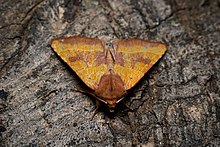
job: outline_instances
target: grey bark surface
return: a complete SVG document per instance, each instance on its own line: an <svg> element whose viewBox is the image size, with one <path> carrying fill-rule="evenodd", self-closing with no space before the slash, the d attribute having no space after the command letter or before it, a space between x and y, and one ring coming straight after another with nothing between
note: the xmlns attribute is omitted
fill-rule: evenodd
<svg viewBox="0 0 220 147"><path fill-rule="evenodd" d="M220 0L147 0L115 0L111 1L105 0L34 0L30 1L24 0L16 1L0 0L0 38L1 42L0 49L0 146L102 146L220 146L220 59ZM121 106L112 117L107 112L101 109L91 121L95 106L94 98L71 90L74 88L84 88L83 84L75 74L53 51L49 45L52 38L68 35L77 35L109 39L140 38L168 43L168 50L163 57L141 80L134 89L133 93L128 96L125 103L135 110L131 111Z"/></svg>

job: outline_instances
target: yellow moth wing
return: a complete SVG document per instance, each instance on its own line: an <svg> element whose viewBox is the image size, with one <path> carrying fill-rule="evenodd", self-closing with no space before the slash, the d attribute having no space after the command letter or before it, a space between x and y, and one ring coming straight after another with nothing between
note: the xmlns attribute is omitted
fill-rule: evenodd
<svg viewBox="0 0 220 147"><path fill-rule="evenodd" d="M129 39L127 40L119 40L113 41L113 45L116 51L116 55L115 60L116 64L114 66L114 73L119 75L123 81L125 85L125 89L128 90L134 86L145 74L161 57L165 52L167 50L167 46L165 44L161 43L148 41L140 39Z"/></svg>
<svg viewBox="0 0 220 147"><path fill-rule="evenodd" d="M51 45L53 49L74 71L81 79L86 85L92 89L96 88L100 80L100 79L103 75L108 73L108 69L103 59L105 56L105 50L102 41L99 39L84 37L77 36L73 36L71 37L65 37L54 39L52 41Z"/></svg>

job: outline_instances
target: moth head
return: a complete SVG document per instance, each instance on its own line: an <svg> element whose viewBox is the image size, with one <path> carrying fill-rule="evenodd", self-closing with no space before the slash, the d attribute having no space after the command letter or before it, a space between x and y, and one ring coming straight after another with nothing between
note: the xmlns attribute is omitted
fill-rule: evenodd
<svg viewBox="0 0 220 147"><path fill-rule="evenodd" d="M107 100L107 104L110 112L114 112L116 105L117 104L115 99L111 99L113 100Z"/></svg>
<svg viewBox="0 0 220 147"><path fill-rule="evenodd" d="M116 98L105 100L105 104L106 103L108 107L110 112L113 113L117 104L125 97L123 97L119 99L114 99Z"/></svg>

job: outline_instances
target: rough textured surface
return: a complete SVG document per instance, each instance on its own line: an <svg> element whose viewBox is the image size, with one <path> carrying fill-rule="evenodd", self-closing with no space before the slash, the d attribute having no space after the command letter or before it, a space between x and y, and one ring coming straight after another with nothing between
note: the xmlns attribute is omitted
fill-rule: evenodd
<svg viewBox="0 0 220 147"><path fill-rule="evenodd" d="M29 2L25 0L14 1L1 0L0 5L1 18L0 25L0 105L0 146L109 146L130 146L134 145L159 146L220 146L220 98L219 94L220 76L220 4L219 0L163 0L138 0L115 0L111 1L105 0L46 0L33 0ZM134 93L129 95L125 103L135 110L131 111L123 107L116 112L114 117L110 118L107 112L101 111L91 120L95 104L92 98L70 90L75 87L79 88L84 86L74 73L55 55L50 46L50 40L54 37L66 35L84 35L91 37L118 39L135 37L165 42L170 46L165 55L146 75L134 89Z"/></svg>

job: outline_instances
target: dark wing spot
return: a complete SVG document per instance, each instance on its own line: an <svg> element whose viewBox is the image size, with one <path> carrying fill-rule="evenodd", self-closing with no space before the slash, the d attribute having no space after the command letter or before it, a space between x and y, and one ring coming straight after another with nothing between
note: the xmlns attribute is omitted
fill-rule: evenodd
<svg viewBox="0 0 220 147"><path fill-rule="evenodd" d="M78 57L76 56L71 56L73 57L69 57L69 61L72 62L74 62L78 60Z"/></svg>
<svg viewBox="0 0 220 147"><path fill-rule="evenodd" d="M137 53L132 55L131 55L130 59L131 57L131 64L133 68L137 62L142 62L140 63L148 64L152 61L147 58L145 58L140 54L142 53Z"/></svg>

